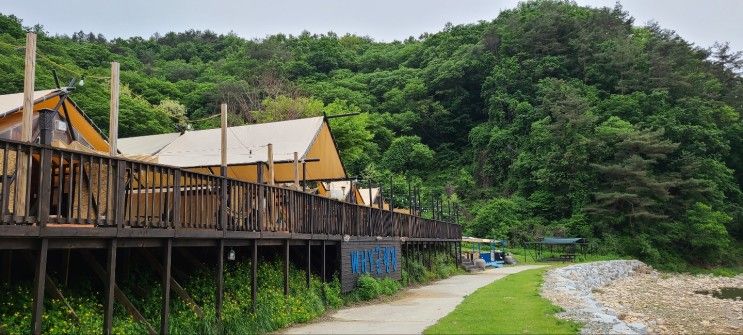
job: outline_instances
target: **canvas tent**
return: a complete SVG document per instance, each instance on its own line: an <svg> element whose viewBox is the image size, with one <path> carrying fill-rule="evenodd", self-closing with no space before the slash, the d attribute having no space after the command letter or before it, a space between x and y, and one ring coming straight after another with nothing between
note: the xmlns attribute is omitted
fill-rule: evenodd
<svg viewBox="0 0 743 335"><path fill-rule="evenodd" d="M251 182L258 181L258 166L264 165L264 182L270 174L265 165L268 159L267 144L273 144L274 174L275 183L288 183L294 181L295 166L293 153L297 151L299 160L299 179L311 181L346 179L346 172L325 117L308 118L231 127L227 128L227 151L228 177ZM221 129L208 129L207 130L189 131L182 134L170 134L120 139L120 150L127 155L153 155L159 163L179 167L198 172L214 174L219 174L221 151ZM305 165L306 169L302 166L303 160Z"/></svg>
<svg viewBox="0 0 743 335"><path fill-rule="evenodd" d="M167 134L162 134L143 136L118 139L117 146L120 151L128 155L155 155L166 146L173 142L176 139L181 136L181 133L165 133Z"/></svg>
<svg viewBox="0 0 743 335"><path fill-rule="evenodd" d="M336 181L319 183L318 188L318 194L327 197L338 200L364 205L362 194L360 194L360 190L356 187L356 184L349 180L345 181Z"/></svg>
<svg viewBox="0 0 743 335"><path fill-rule="evenodd" d="M376 188L371 188L371 192L369 188L363 188L359 189L359 192L361 196L364 205L365 205L369 206L370 204L378 206L379 197L380 193L380 188L378 187L374 187ZM371 197L370 198L370 193L371 193Z"/></svg>
<svg viewBox="0 0 743 335"><path fill-rule="evenodd" d="M39 119L43 116L51 126L49 144L55 147L70 149L81 152L91 152L106 153L110 150L107 140L102 133L76 104L69 97L71 90L65 88L35 91L32 118L32 142L39 143L41 132ZM92 217L94 212L108 215L107 202L98 200L105 198L109 187L105 184L99 184L100 176L109 174L108 167L97 161L89 161L85 164L81 164L80 157L70 155L65 157L57 156L51 160L52 184L50 213L52 217L76 217L87 216ZM38 151L30 156L31 168L26 170L22 154L14 145L7 145L0 149L0 169L3 173L0 183L8 183L2 187L7 191L7 203L3 204L3 212L19 216L24 215L26 204L31 211L37 206L40 190L38 179L41 163ZM0 95L0 138L10 140L21 140L23 93ZM22 174L27 170L30 176L30 183L26 183ZM70 169L73 165L79 168ZM76 181L73 186L72 180Z"/></svg>
<svg viewBox="0 0 743 335"><path fill-rule="evenodd" d="M102 133L76 104L69 98L70 90L66 88L34 91L33 136L33 140L37 142L39 135L38 119L40 110L45 109L58 111L54 118L53 146L69 148L80 150L89 150L108 153L109 147L107 140ZM14 140L20 140L22 116L23 93L0 95L0 138Z"/></svg>

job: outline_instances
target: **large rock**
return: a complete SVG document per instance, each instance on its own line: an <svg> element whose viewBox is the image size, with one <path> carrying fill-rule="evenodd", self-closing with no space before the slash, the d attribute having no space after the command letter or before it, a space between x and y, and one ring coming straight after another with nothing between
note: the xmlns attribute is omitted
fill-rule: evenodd
<svg viewBox="0 0 743 335"><path fill-rule="evenodd" d="M478 269L483 270L486 268L486 264L485 260L481 259L476 259L474 262L475 265Z"/></svg>

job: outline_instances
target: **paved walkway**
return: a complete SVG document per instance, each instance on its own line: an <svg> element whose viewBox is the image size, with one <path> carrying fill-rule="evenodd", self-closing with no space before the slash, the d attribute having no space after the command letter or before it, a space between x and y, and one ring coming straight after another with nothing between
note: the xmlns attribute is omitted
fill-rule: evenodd
<svg viewBox="0 0 743 335"><path fill-rule="evenodd" d="M418 334L455 309L465 297L479 288L508 275L530 269L538 268L543 266L525 265L496 269L492 269L472 275L460 275L436 282L430 285L409 290L400 298L390 302L342 309L333 313L328 320L298 326L284 330L283 334Z"/></svg>

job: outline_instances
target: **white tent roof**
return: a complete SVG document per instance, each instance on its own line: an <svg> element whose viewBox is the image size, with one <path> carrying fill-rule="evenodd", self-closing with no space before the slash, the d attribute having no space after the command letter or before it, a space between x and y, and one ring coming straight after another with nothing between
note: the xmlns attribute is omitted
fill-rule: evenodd
<svg viewBox="0 0 743 335"><path fill-rule="evenodd" d="M293 160L293 153L298 151L300 159L304 158L322 127L324 118L320 117L309 118L232 127L227 128L227 164L231 165L250 164L267 160L267 143L273 144L274 160L278 162ZM161 149L157 154L159 163L182 167L216 166L220 164L221 150L221 132L219 128L186 132Z"/></svg>
<svg viewBox="0 0 743 335"><path fill-rule="evenodd" d="M329 197L335 199L341 200L345 200L352 189L351 181L335 181L331 182L325 182L324 185L329 193Z"/></svg>
<svg viewBox="0 0 743 335"><path fill-rule="evenodd" d="M23 97L24 95L22 91L21 93L17 93L2 95L0 95L0 117L5 116L21 108L23 104ZM47 97L60 90L61 89L52 89L48 90L34 91L34 101L37 102L46 99Z"/></svg>
<svg viewBox="0 0 743 335"><path fill-rule="evenodd" d="M369 197L369 188L365 188L359 189L359 192L365 205L369 205L372 200L377 198L379 194L379 190L381 190L377 187L375 188L371 188L371 200Z"/></svg>
<svg viewBox="0 0 743 335"><path fill-rule="evenodd" d="M168 133L164 134L123 138L118 139L117 146L120 152L126 155L154 155L182 135L179 133Z"/></svg>

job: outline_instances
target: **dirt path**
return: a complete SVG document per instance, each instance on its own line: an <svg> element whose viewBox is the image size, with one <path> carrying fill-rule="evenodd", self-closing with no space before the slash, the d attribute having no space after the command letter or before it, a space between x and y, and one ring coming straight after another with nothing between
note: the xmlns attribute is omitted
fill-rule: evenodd
<svg viewBox="0 0 743 335"><path fill-rule="evenodd" d="M477 274L456 276L436 282L430 285L409 290L399 299L391 302L355 307L340 310L333 313L328 320L310 324L300 325L278 332L287 334L418 334L452 311L465 297L479 288L508 275L530 269L542 267L533 265L519 266L488 270Z"/></svg>

